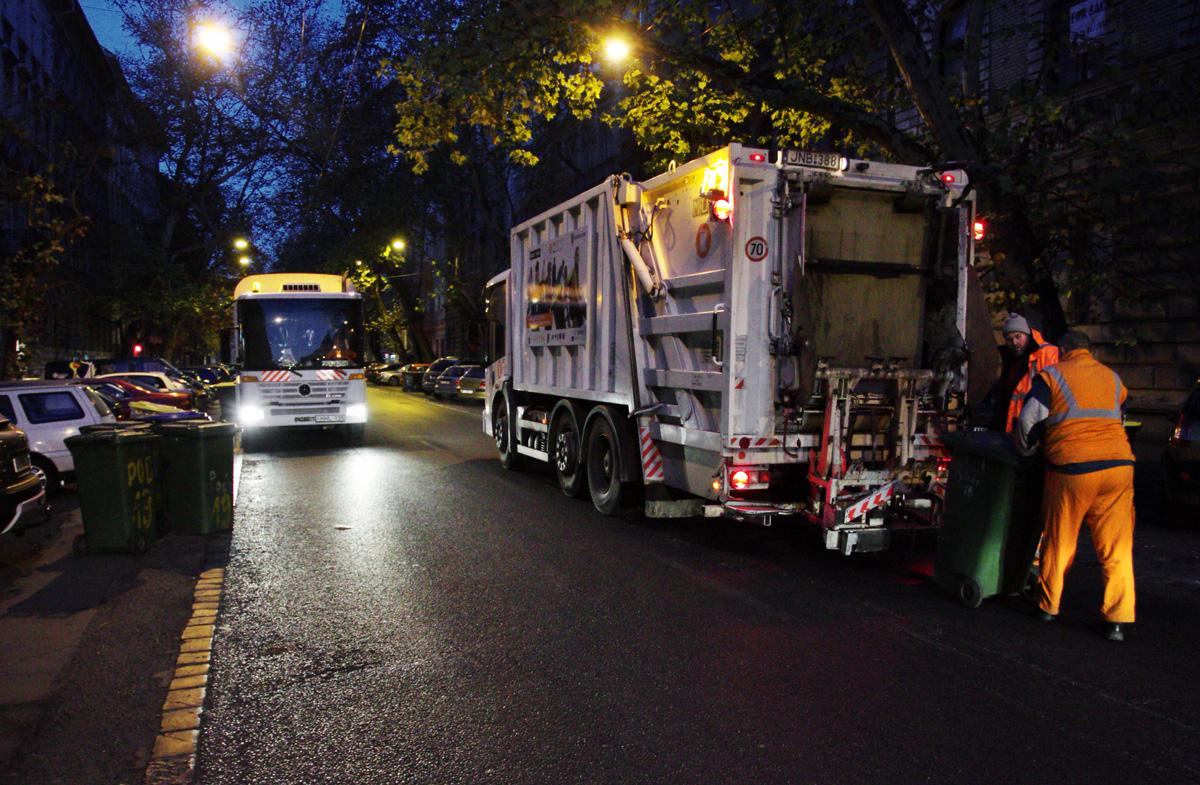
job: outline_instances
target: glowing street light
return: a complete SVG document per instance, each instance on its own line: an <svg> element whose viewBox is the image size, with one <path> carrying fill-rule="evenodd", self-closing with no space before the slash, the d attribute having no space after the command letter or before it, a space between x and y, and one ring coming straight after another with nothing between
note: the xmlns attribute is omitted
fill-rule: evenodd
<svg viewBox="0 0 1200 785"><path fill-rule="evenodd" d="M239 258L239 263L244 266L248 266L252 261L250 257L244 255Z"/></svg>
<svg viewBox="0 0 1200 785"><path fill-rule="evenodd" d="M233 47L232 37L227 27L211 22L206 22L195 25L194 34L194 40L199 49L215 57L220 58L231 52Z"/></svg>
<svg viewBox="0 0 1200 785"><path fill-rule="evenodd" d="M395 239L391 244L392 248L398 251L402 250L405 246L404 242L399 239Z"/></svg>
<svg viewBox="0 0 1200 785"><path fill-rule="evenodd" d="M242 250L250 246L247 240L243 238L238 238L234 240L234 245L238 250Z"/></svg>
<svg viewBox="0 0 1200 785"><path fill-rule="evenodd" d="M619 62L624 60L630 54L630 48L623 40L615 39L608 39L605 44L605 54L607 59L614 62Z"/></svg>

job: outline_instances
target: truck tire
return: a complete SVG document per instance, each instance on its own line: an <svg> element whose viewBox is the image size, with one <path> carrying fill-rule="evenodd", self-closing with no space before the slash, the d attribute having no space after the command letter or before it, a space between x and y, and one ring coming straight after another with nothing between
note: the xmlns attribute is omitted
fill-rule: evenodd
<svg viewBox="0 0 1200 785"><path fill-rule="evenodd" d="M586 453L586 474L594 507L603 515L612 515L633 506L635 491L634 484L622 481L622 453L614 426L604 417L596 417L587 434Z"/></svg>
<svg viewBox="0 0 1200 785"><path fill-rule="evenodd" d="M575 407L569 404L559 406L553 419L549 437L549 443L551 452L550 461L554 467L560 488L565 495L575 498L581 495L587 484L587 474L586 465L582 458L582 435Z"/></svg>
<svg viewBox="0 0 1200 785"><path fill-rule="evenodd" d="M516 469L519 464L519 456L516 449L515 426L510 416L508 394L502 393L495 399L492 416L492 431L501 466L507 469Z"/></svg>

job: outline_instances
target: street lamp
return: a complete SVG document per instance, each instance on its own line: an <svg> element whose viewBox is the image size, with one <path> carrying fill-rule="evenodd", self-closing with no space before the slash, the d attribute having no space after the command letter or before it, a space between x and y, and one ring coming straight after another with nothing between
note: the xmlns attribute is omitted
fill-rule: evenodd
<svg viewBox="0 0 1200 785"><path fill-rule="evenodd" d="M243 238L238 238L234 240L234 245L236 249L241 250L245 249L249 246L249 242Z"/></svg>
<svg viewBox="0 0 1200 785"><path fill-rule="evenodd" d="M248 266L252 261L249 256L244 255L239 258L239 263L244 266Z"/></svg>
<svg viewBox="0 0 1200 785"><path fill-rule="evenodd" d="M194 26L193 34L195 43L201 51L205 52L217 59L220 59L232 51L232 36L227 28L214 22L204 22Z"/></svg>
<svg viewBox="0 0 1200 785"><path fill-rule="evenodd" d="M395 239L391 244L392 248L398 251L402 250L405 246L404 242L399 239Z"/></svg>
<svg viewBox="0 0 1200 785"><path fill-rule="evenodd" d="M612 38L605 41L605 55L607 59L613 62L621 62L629 55L630 51L629 45L620 39Z"/></svg>

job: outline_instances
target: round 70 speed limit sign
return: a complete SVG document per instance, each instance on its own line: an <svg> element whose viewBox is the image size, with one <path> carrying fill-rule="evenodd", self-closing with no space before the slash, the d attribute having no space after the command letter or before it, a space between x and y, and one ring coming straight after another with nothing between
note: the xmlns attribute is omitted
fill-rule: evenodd
<svg viewBox="0 0 1200 785"><path fill-rule="evenodd" d="M760 262L768 255L768 245L766 240L761 237L754 237L749 240L745 247L745 252L748 259L752 262Z"/></svg>

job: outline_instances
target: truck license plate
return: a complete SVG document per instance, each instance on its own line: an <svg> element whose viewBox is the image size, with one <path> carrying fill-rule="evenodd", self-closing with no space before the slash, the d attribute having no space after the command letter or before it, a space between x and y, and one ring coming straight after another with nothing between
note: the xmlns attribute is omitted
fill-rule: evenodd
<svg viewBox="0 0 1200 785"><path fill-rule="evenodd" d="M318 415L314 417L314 422L324 422L328 423L337 422L344 422L346 416L342 415Z"/></svg>

